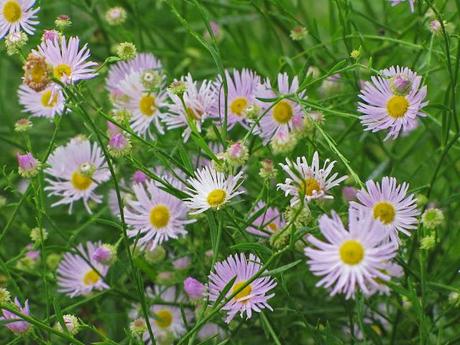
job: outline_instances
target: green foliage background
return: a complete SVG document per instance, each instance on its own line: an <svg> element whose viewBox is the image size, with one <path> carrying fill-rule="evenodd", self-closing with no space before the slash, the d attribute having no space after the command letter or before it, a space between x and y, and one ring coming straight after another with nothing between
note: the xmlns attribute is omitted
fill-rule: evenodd
<svg viewBox="0 0 460 345"><path fill-rule="evenodd" d="M429 252L418 249L425 230L421 227L405 240L397 260L405 269L405 277L394 283L392 295L346 301L341 297L330 298L325 290L314 286L317 280L305 266L302 252L291 246L274 259L270 268L275 269L299 260L298 264L277 274L276 297L270 302L275 310L246 321L239 319L230 329L228 344L460 344L460 310L448 302L448 293L459 291L460 244L459 220L460 182L459 99L458 92L460 0L419 0L413 15L406 2L392 8L387 0L236 0L156 1L40 0L40 30L52 28L57 14L69 14L73 23L67 34L77 35L89 44L94 60L102 62L113 53L113 45L125 41L134 42L139 51L152 52L163 62L170 81L189 72L196 78L214 78L222 68L250 68L272 79L282 70L297 76L307 85L308 107L325 113L324 133L333 140L329 143L320 131L303 140L289 157L310 154L316 149L339 162L339 170L346 174L347 168L336 152L341 153L361 181L388 175L410 183L412 192L423 194L445 212L446 222L437 232L437 246ZM42 250L43 259L51 253L61 253L88 239L114 243L121 237L120 224L111 216L106 204L98 206L90 217L79 204L71 216L64 207L51 208L51 200L42 193L44 178L41 173L26 195L19 193L14 153L26 150L28 138L13 131L15 122L25 116L18 104L16 93L21 82L22 62L18 56L10 57L0 52L0 194L8 201L0 210L0 274L11 293L30 300L32 315L45 324L53 325L61 310L76 314L88 324L96 326L113 341L104 340L87 329L77 337L86 345L100 340L102 344L129 344L127 311L133 301L140 300L133 272L140 272L143 285L152 285L158 272L172 269L169 261L154 266L134 257L135 268L130 266L122 244L119 260L109 273L110 291L73 301L55 291L55 273L42 263L35 270L16 267L28 243L30 229L42 223L50 235ZM256 139L248 167L247 195L243 201L223 214L211 214L191 227L187 238L167 244L171 252L181 256L191 255L193 263L190 274L205 282L211 264L203 259L204 252L215 245L212 235L220 223L224 231L217 258L222 259L237 250L254 251L267 261L277 250L243 234L248 215L244 213L255 201L259 193L283 209L289 203L278 190L257 178L261 157L280 162L286 157L274 155ZM427 116L415 131L394 141L383 141L384 134L364 132L356 112L360 80L368 80L376 71L393 65L407 66L423 76L428 92ZM116 161L118 179L128 178L135 169L171 164L160 152L167 153L185 167L191 166L188 157L201 149L196 144L182 145L179 131L171 131L150 146L136 141L132 157ZM59 129L55 133L56 123L33 118L34 125L29 134L34 154L43 158L50 144L59 146L77 134L85 134L96 141L93 129L83 115L75 111L62 118ZM99 77L86 83L81 89L85 100L82 104L101 131L105 131L105 119L96 113L94 107L110 113L110 103L104 88L105 67ZM5 327L0 329L0 344L68 344L38 325L30 338L15 338ZM113 5L122 5L129 13L125 25L113 27L104 22L104 12ZM428 28L430 19L425 15L430 8L449 23L449 32L433 35ZM312 207L313 219L332 208L346 215L347 207L337 187L335 202ZM341 90L332 94L323 94L320 89L323 78L341 72ZM223 32L222 40L203 39L209 20L218 22ZM288 32L298 25L305 26L310 34L302 41L291 41ZM318 67L322 75L315 79L306 76L309 65ZM299 229L299 235L309 232L317 233L317 224L314 220L308 229ZM245 131L237 129L227 134L230 139L242 138ZM357 62L350 57L350 52L361 47L361 56ZM30 49L40 42L38 34L30 38ZM382 317L367 324L369 311ZM105 184L105 192L114 187L112 182ZM355 337L359 328L365 340ZM180 283L186 272L174 278ZM214 320L221 323L219 315Z"/></svg>

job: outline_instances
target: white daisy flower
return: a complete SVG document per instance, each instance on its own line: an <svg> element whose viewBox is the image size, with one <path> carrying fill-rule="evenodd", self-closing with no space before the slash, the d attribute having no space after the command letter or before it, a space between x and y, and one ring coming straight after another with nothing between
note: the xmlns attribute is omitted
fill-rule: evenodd
<svg viewBox="0 0 460 345"><path fill-rule="evenodd" d="M109 266L100 263L93 259L93 254L97 248L101 246L101 242L95 243L87 242L85 246L79 244L77 248L80 255L69 253L64 254L57 270L57 275L58 291L62 292L71 297L83 295L87 295L94 290L102 290L110 288L104 281L104 278L108 272Z"/></svg>
<svg viewBox="0 0 460 345"><path fill-rule="evenodd" d="M49 167L44 172L52 177L46 179L49 185L45 187L45 190L50 192L49 196L57 196L62 199L52 205L52 207L63 204L70 204L69 212L71 212L74 201L82 200L87 211L91 213L88 203L89 199L99 204L103 198L95 193L97 186L110 178L110 173L101 150L94 142L93 146L87 139L73 138L68 144L58 147L50 156L48 160Z"/></svg>
<svg viewBox="0 0 460 345"><path fill-rule="evenodd" d="M0 39L1 39L10 33L23 31L30 35L34 34L35 28L33 27L39 23L36 19L39 8L31 8L35 5L35 0L0 0Z"/></svg>
<svg viewBox="0 0 460 345"><path fill-rule="evenodd" d="M350 204L352 212L362 211L371 213L375 219L383 223L390 239L398 243L400 242L398 231L409 236L411 230L417 229L418 221L417 217L421 214L417 207L416 200L413 194L408 194L409 185L406 183L398 184L394 177L383 177L381 183L375 182L371 180L366 183L366 188L359 191L356 196L359 202L352 201Z"/></svg>
<svg viewBox="0 0 460 345"><path fill-rule="evenodd" d="M227 178L223 172L217 172L213 167L205 167L196 172L196 177L187 179L191 187L187 187L190 197L186 202L189 208L195 210L190 214L199 214L211 208L215 209L219 209L232 198L244 192L236 190L240 187L243 172L239 172L236 176L227 176Z"/></svg>
<svg viewBox="0 0 460 345"><path fill-rule="evenodd" d="M200 87L197 86L197 82L193 80L192 76L189 74L181 79L186 85L186 91L183 96L186 109L178 96L170 92L169 95L173 103L169 108L169 112L163 120L168 129L181 128L185 127L182 136L185 142L189 139L191 132L188 121L194 121L197 127L198 131L201 131L201 126L205 119L211 115L214 99L214 95L211 82L206 80L202 81Z"/></svg>
<svg viewBox="0 0 460 345"><path fill-rule="evenodd" d="M70 37L68 42L64 36L59 39L51 40L44 40L38 48L38 54L42 55L50 66L54 77L64 83L70 84L82 80L90 79L96 76L96 73L93 67L97 65L95 62L87 61L90 56L90 52L86 44L80 50L79 45L80 41L78 37Z"/></svg>
<svg viewBox="0 0 460 345"><path fill-rule="evenodd" d="M56 87L49 87L39 92L35 91L23 83L18 90L19 101L26 111L30 113L34 117L39 117L54 118L54 116L62 114L64 110L65 100L61 90Z"/></svg>
<svg viewBox="0 0 460 345"><path fill-rule="evenodd" d="M163 118L164 114L161 113L160 109L166 105L165 102L166 94L163 90L158 93L153 92L146 89L142 81L142 76L141 72L136 72L128 75L120 84L119 90L122 94L127 96L126 98L122 97L115 101L115 107L120 110L127 110L132 114L131 121L131 126L134 132L139 135L145 135L148 133L151 137L150 127L153 123L160 134L165 134L160 120Z"/></svg>
<svg viewBox="0 0 460 345"><path fill-rule="evenodd" d="M338 172L330 175L335 164L335 161L326 160L322 168L320 168L318 152L315 152L310 166L308 163L306 157L298 157L295 163L286 158L286 164L279 164L289 177L282 183L278 184L278 188L284 191L286 196L288 195L292 196L291 204L296 204L303 198L308 202L314 199L332 199L332 195L328 195L328 191L346 179L346 175L338 178Z"/></svg>
<svg viewBox="0 0 460 345"><path fill-rule="evenodd" d="M124 211L126 216L126 223L132 228L128 232L128 236L134 238L139 237L139 246L144 249L151 251L158 245L172 238L175 239L186 234L185 224L193 223L196 220L187 220L187 208L183 201L157 187L152 180L137 184L132 187L137 200L128 200Z"/></svg>
<svg viewBox="0 0 460 345"><path fill-rule="evenodd" d="M319 219L319 228L325 240L320 240L310 234L306 239L315 247L307 247L304 254L309 258L308 263L313 274L323 277L315 286L323 286L330 290L330 295L341 293L345 294L346 299L354 296L357 290L361 290L366 295L376 292L382 281L388 281L391 277L385 271L388 261L392 260L397 254L396 246L391 242L384 242L385 235L382 224L372 218L370 214L350 214L348 231L344 226L339 216L334 211L331 217L324 215Z"/></svg>

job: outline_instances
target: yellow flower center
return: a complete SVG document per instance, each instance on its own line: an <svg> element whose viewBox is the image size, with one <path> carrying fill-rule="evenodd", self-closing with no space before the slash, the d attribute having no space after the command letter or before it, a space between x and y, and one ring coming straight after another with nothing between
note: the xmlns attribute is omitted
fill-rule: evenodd
<svg viewBox="0 0 460 345"><path fill-rule="evenodd" d="M10 0L5 3L3 9L3 15L6 21L10 23L14 23L18 21L22 16L22 9L19 3L15 0Z"/></svg>
<svg viewBox="0 0 460 345"><path fill-rule="evenodd" d="M215 189L208 194L207 199L208 204L212 207L217 207L223 204L225 200L226 196L226 191L222 189Z"/></svg>
<svg viewBox="0 0 460 345"><path fill-rule="evenodd" d="M169 208L166 206L162 204L158 204L151 209L150 214L150 221L153 227L158 228L156 229L162 228L168 225L170 219L170 215Z"/></svg>
<svg viewBox="0 0 460 345"><path fill-rule="evenodd" d="M268 231L275 232L279 229L278 228L277 224L276 224L272 222L273 223L268 224L267 227L270 230Z"/></svg>
<svg viewBox="0 0 460 345"><path fill-rule="evenodd" d="M396 211L394 207L391 203L384 201L380 201L382 202L377 202L373 207L373 213L374 219L378 219L379 220L384 224L386 225L392 223L395 217L396 213Z"/></svg>
<svg viewBox="0 0 460 345"><path fill-rule="evenodd" d="M359 264L362 260L364 256L364 247L359 241L355 240L348 240L343 242L339 249L340 257L343 262L349 265L354 265Z"/></svg>
<svg viewBox="0 0 460 345"><path fill-rule="evenodd" d="M394 95L387 102L387 109L389 116L395 119L399 118L404 117L407 111L409 106L409 102L407 101L406 97L402 96Z"/></svg>
<svg viewBox="0 0 460 345"><path fill-rule="evenodd" d="M319 183L315 178L309 177L308 176L301 184L301 186L300 191L304 193L307 196L312 196L315 191L318 192L321 190Z"/></svg>
<svg viewBox="0 0 460 345"><path fill-rule="evenodd" d="M161 328L167 328L171 325L173 320L173 316L171 312L168 310L165 309L155 312L157 319L155 319L155 323Z"/></svg>
<svg viewBox="0 0 460 345"><path fill-rule="evenodd" d="M83 174L79 171L78 170L72 173L71 180L72 186L76 189L82 191L87 190L93 182L90 177L87 176Z"/></svg>
<svg viewBox="0 0 460 345"><path fill-rule="evenodd" d="M274 120L281 124L285 124L289 122L291 119L293 115L293 111L292 107L288 102L283 100L283 101L278 102L273 108L272 112L272 116Z"/></svg>
<svg viewBox="0 0 460 345"><path fill-rule="evenodd" d="M56 92L53 96L51 90L47 90L43 92L41 98L41 104L45 107L49 108L53 108L57 103L58 99L57 94Z"/></svg>
<svg viewBox="0 0 460 345"><path fill-rule="evenodd" d="M233 299L238 300L246 297L252 292L252 288L251 285L248 285L245 287L233 297L235 298ZM246 283L246 281L242 281L235 284L232 289L232 293L236 292L239 289Z"/></svg>
<svg viewBox="0 0 460 345"><path fill-rule="evenodd" d="M246 109L249 103L246 97L240 97L236 98L231 102L230 107L231 111L238 116L243 116Z"/></svg>
<svg viewBox="0 0 460 345"><path fill-rule="evenodd" d="M156 109L155 102L155 97L147 94L147 95L142 96L139 102L139 108L141 112L144 116L150 117L151 116L155 113Z"/></svg>
<svg viewBox="0 0 460 345"><path fill-rule="evenodd" d="M70 66L66 64L60 64L56 66L55 66L53 70L53 74L55 78L60 79L65 75L66 77L70 77L72 70Z"/></svg>
<svg viewBox="0 0 460 345"><path fill-rule="evenodd" d="M94 285L100 280L100 276L99 275L95 270L91 269L91 270L87 272L83 278L83 281L85 285L90 286Z"/></svg>

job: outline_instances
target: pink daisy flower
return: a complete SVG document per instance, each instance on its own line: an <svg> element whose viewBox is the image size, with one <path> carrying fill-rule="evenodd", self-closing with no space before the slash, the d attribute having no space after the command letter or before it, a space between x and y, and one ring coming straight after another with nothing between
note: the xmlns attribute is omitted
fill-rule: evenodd
<svg viewBox="0 0 460 345"><path fill-rule="evenodd" d="M120 90L120 84L126 77L132 73L140 72L141 75L148 71L158 71L161 75L162 71L162 67L161 63L153 54L147 53L140 53L133 59L128 61L124 61L118 62L110 67L109 70L106 82L106 88L114 98L122 96L122 90Z"/></svg>
<svg viewBox="0 0 460 345"><path fill-rule="evenodd" d="M31 326L28 322L19 320L13 322L5 323L5 326L11 331L16 334L24 334L29 330ZM25 315L29 316L30 312L28 300L25 301L24 305L23 307L16 297L14 301L18 309L18 311ZM0 318L1 321L14 320L20 318L15 314L2 308L3 317Z"/></svg>
<svg viewBox="0 0 460 345"><path fill-rule="evenodd" d="M418 222L417 218L421 212L417 209L416 200L413 194L407 194L409 186L406 182L399 185L394 177L383 177L381 184L371 181L366 182L366 188L358 192L356 196L359 202L351 201L351 212L367 212L372 214L373 218L380 221L384 226L388 237L397 243L400 243L398 232L402 232L406 235L410 236L410 230L416 229Z"/></svg>
<svg viewBox="0 0 460 345"><path fill-rule="evenodd" d="M229 129L233 128L236 123L239 123L245 127L247 126L246 112L248 108L256 103L256 92L260 82L260 77L253 71L246 69L242 69L241 71L233 70L233 72L225 71L225 74L228 88L227 101L227 123ZM214 84L215 102L213 110L214 114L222 124L225 118L225 99L222 78L220 75Z"/></svg>
<svg viewBox="0 0 460 345"><path fill-rule="evenodd" d="M39 8L32 8L35 4L35 0L0 0L0 39L11 33L23 31L31 36L35 30L34 26L39 23L36 19Z"/></svg>
<svg viewBox="0 0 460 345"><path fill-rule="evenodd" d="M375 76L371 78L372 82L366 82L359 96L362 100L359 104L358 111L362 113L361 122L366 129L375 132L383 130L387 130L387 135L385 139L392 138L397 138L401 132L407 132L416 128L418 123L418 117L422 117L427 116L420 110L428 104L425 100L427 94L427 90L426 86L422 86L422 78L408 68L396 66L382 71L380 76Z"/></svg>
<svg viewBox="0 0 460 345"><path fill-rule="evenodd" d="M319 157L318 152L315 152L310 166L308 163L306 157L298 157L295 163L286 158L286 164L279 164L289 177L282 183L278 184L278 188L284 191L286 196L288 195L292 196L291 204L296 204L303 198L308 202L315 199L332 199L333 197L328 194L329 190L345 180L347 176L338 177L338 173L331 174L336 162L326 159L321 169L319 163Z"/></svg>
<svg viewBox="0 0 460 345"><path fill-rule="evenodd" d="M184 202L172 195L158 188L153 181L147 181L140 184L136 184L132 187L137 200L128 200L125 209L126 223L132 228L128 232L129 237L135 238L139 237L139 246L143 249L152 250L158 245L172 238L175 239L186 234L185 225L193 223L196 220L187 220L187 214L188 210Z"/></svg>
<svg viewBox="0 0 460 345"><path fill-rule="evenodd" d="M43 56L52 69L53 76L62 82L67 84L71 84L81 80L85 80L93 78L97 75L93 67L97 65L95 62L87 61L90 56L90 52L86 44L81 49L79 48L80 40L78 37L70 37L68 41L64 36L59 39L51 40L44 40L38 48L39 54Z"/></svg>
<svg viewBox="0 0 460 345"><path fill-rule="evenodd" d="M58 147L50 156L47 162L49 166L44 172L52 177L46 179L48 185L44 189L49 192L49 196L57 196L62 199L52 205L53 207L63 204L70 204L69 212L71 212L74 201L82 200L87 211L91 213L88 203L91 200L99 204L102 200L101 196L95 194L95 189L102 183L107 181L110 177L110 172L101 150L95 142L92 146L88 139L74 138L68 144Z"/></svg>
<svg viewBox="0 0 460 345"><path fill-rule="evenodd" d="M214 302L218 299L224 288L233 278L237 277L232 287L227 293L227 298L247 283L247 281L259 272L262 267L261 261L257 256L250 254L248 259L242 252L240 255L229 256L226 260L216 263L212 272L209 276L208 292L210 301ZM259 277L252 282L235 295L222 309L228 313L225 322L229 323L238 312L242 318L245 313L248 320L252 316L253 312L259 312L263 309L267 308L273 310L267 301L275 295L273 294L266 294L276 286L276 282L270 277Z"/></svg>
<svg viewBox="0 0 460 345"><path fill-rule="evenodd" d="M83 296L87 295L94 290L103 290L110 287L103 281L108 272L109 266L101 264L93 258L96 250L103 243L99 242L96 243L88 242L84 245L80 243L77 248L79 255L71 253L64 254L57 270L57 275L58 291L64 293L70 297Z"/></svg>
<svg viewBox="0 0 460 345"><path fill-rule="evenodd" d="M350 213L349 218L349 231L345 228L339 216L334 211L331 217L324 215L319 219L319 228L326 241L322 241L310 235L306 238L314 247L305 248L305 255L309 258L308 263L313 274L322 278L316 285L330 289L332 297L338 293L343 293L347 299L353 296L358 289L369 295L373 287L378 287L379 281L386 281L390 279L389 275L385 272L385 262L394 258L396 254L396 246L391 242L384 242L386 235L382 224L374 219L369 215Z"/></svg>
<svg viewBox="0 0 460 345"><path fill-rule="evenodd" d="M43 90L38 92L23 83L18 90L19 101L26 111L30 113L32 117L43 117L51 119L58 115L60 115L64 112L65 100L61 90L55 86L46 88Z"/></svg>
<svg viewBox="0 0 460 345"><path fill-rule="evenodd" d="M160 88L151 89L145 86L142 80L142 71L130 73L119 85L119 90L123 96L114 100L115 108L119 110L128 110L131 114L130 124L134 132L139 135L144 135L148 134L151 138L154 136L150 129L153 123L160 134L164 134L164 130L160 120L165 116L160 109L166 106L166 92Z"/></svg>
<svg viewBox="0 0 460 345"><path fill-rule="evenodd" d="M288 99L283 99L279 101L267 103L262 101L257 101L261 108L261 113L266 113L260 120L256 129L256 133L262 138L265 144L272 140L272 137L288 135L294 130L302 127L305 114L301 105ZM289 83L289 76L285 72L278 74L277 90L272 88L269 78L258 89L257 94L257 98L266 99L271 99L287 95L297 93L299 85L298 78L294 77L291 83ZM299 94L300 99L306 98L304 91Z"/></svg>
<svg viewBox="0 0 460 345"><path fill-rule="evenodd" d="M197 86L197 82L192 80L192 76L189 74L181 79L186 85L186 91L183 96L186 109L178 96L170 92L169 91L169 96L174 104L170 105L168 113L163 120L168 129L185 128L182 134L184 142L188 141L191 131L187 121L193 121L200 132L202 124L212 113L212 108L214 105L214 94L212 88L212 83L206 80L202 81L200 87Z"/></svg>
<svg viewBox="0 0 460 345"><path fill-rule="evenodd" d="M255 235L267 238L284 227L285 223L280 212L277 208L269 207L262 201L257 204L253 214L260 214L253 222L251 226L247 228L247 231ZM261 209L264 212L260 213Z"/></svg>

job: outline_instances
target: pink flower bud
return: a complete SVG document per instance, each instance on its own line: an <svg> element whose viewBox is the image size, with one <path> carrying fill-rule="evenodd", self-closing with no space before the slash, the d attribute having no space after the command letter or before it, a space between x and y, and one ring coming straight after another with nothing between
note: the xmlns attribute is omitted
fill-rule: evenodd
<svg viewBox="0 0 460 345"><path fill-rule="evenodd" d="M205 286L200 282L192 277L189 277L185 279L184 284L184 289L187 294L190 298L190 299L195 300L202 298L205 290Z"/></svg>
<svg viewBox="0 0 460 345"><path fill-rule="evenodd" d="M31 177L36 175L37 174L40 167L40 162L33 157L32 153L27 153L23 155L22 155L18 153L17 156L19 174L24 177Z"/></svg>
<svg viewBox="0 0 460 345"><path fill-rule="evenodd" d="M146 174L139 170L136 170L132 177L133 182L137 184L145 182L148 178Z"/></svg>

